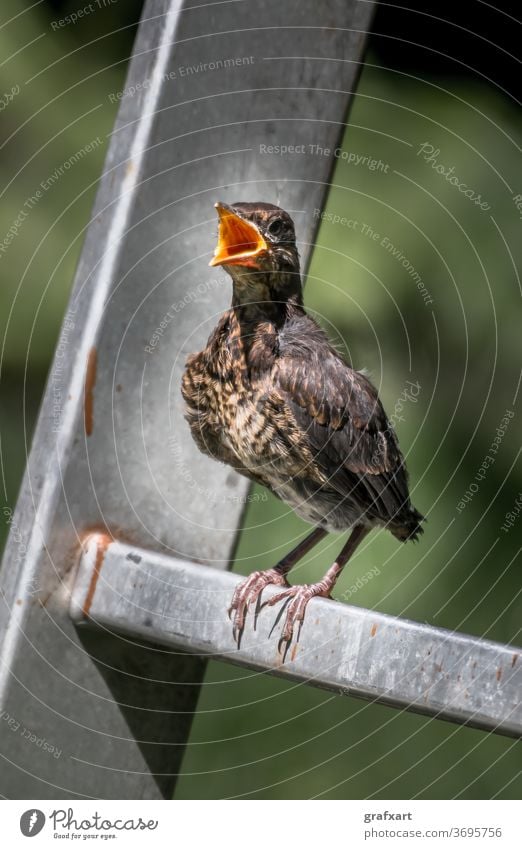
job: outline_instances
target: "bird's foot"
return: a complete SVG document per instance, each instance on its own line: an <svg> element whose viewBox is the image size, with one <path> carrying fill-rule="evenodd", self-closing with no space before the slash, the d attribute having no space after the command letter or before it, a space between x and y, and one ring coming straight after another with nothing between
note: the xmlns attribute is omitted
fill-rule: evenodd
<svg viewBox="0 0 522 849"><path fill-rule="evenodd" d="M256 603L256 607L254 619L254 630L257 623L257 618L260 608L260 597L263 589L270 584L288 587L286 579L282 573L276 569L269 569L264 571L257 571L253 573L236 587L228 612L229 616L233 619L233 638L239 648L248 610L251 604Z"/></svg>
<svg viewBox="0 0 522 849"><path fill-rule="evenodd" d="M286 618L278 645L279 652L283 651L284 660L293 638L295 629L297 624L297 631L296 642L298 642L308 603L313 597L322 597L329 598L332 585L324 579L318 583L312 584L291 586L270 598L265 605L272 606L286 598L285 603L278 614L270 632L270 636L286 610Z"/></svg>

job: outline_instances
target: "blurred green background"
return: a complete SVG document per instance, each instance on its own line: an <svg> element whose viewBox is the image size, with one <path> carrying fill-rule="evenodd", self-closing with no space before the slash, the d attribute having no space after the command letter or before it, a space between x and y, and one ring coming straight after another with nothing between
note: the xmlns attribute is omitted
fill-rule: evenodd
<svg viewBox="0 0 522 849"><path fill-rule="evenodd" d="M395 45L396 63L374 35L350 116L343 150L383 161L378 170L339 159L326 211L351 219L352 226L323 221L307 284L305 300L358 368L367 367L395 424L409 462L414 503L429 517L421 544L402 546L385 533L372 534L338 584L337 597L374 566L382 571L350 600L366 607L513 644L521 644L520 570L516 560L522 517L507 532L500 529L522 489L519 455L520 285L515 267L520 255L520 216L514 201L520 187L520 120L511 96L495 82L456 67L423 66L419 56L400 65L401 43ZM50 23L80 6L65 2L26 4L3 0L0 36L0 110L1 172L0 235L6 234L39 183L93 138L103 140L81 163L37 198L18 235L0 257L0 327L2 339L0 421L3 501L14 506L41 394L66 303L117 108L107 94L122 88L141 3L121 2L98 9L76 24L52 31ZM208 668L176 798L303 798L322 795L328 798L518 798L522 789L520 748L511 740L282 682L260 674L212 662ZM249 505L235 567L241 573L271 565L306 526L272 497ZM490 209L480 209L417 153L424 142L439 150L438 161L481 196ZM515 412L491 466L464 509L457 508L485 458L506 410ZM294 580L316 579L335 555L341 539L331 537L293 575ZM416 271L430 296L423 296L401 258ZM269 526L273 551L258 557L266 531ZM415 399L399 402L409 380L417 387ZM387 20L377 17L376 33Z"/></svg>

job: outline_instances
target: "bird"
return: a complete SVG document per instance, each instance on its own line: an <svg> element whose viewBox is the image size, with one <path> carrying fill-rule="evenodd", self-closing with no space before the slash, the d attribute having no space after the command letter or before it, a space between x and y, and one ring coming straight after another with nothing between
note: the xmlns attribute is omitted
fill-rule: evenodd
<svg viewBox="0 0 522 849"><path fill-rule="evenodd" d="M222 315L203 350L188 356L181 386L187 423L199 450L267 488L314 528L308 535L272 568L255 571L235 588L229 609L234 639L239 649L249 610L255 605L254 628L261 608L284 602L276 623L287 610L277 648L285 654L294 638L298 642L308 602L316 596L329 598L339 575L366 535L374 528L385 527L400 541L417 540L422 532L424 517L410 502L407 470L394 428L386 415L374 386L363 372L354 369L330 341L325 330L306 312L294 222L289 214L280 207L264 202L216 203L219 239L209 266L221 266L233 281L231 307ZM343 549L318 583L290 585L288 572L329 532L351 531ZM262 605L262 591L270 585L280 589Z"/></svg>

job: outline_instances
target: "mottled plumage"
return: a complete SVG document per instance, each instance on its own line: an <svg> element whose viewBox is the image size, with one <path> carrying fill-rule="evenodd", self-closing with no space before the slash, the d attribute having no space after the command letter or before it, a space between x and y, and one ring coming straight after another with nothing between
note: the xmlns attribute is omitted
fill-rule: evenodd
<svg viewBox="0 0 522 849"><path fill-rule="evenodd" d="M189 357L182 385L186 415L193 437L202 451L272 490L306 520L326 532L357 528L357 538L374 526L386 526L399 540L415 539L421 531L421 514L410 505L405 465L398 442L372 384L365 376L351 367L330 343L325 332L304 310L293 222L285 211L268 204L237 204L232 207L218 205L222 227L214 264L223 264L233 279L232 307L222 317L203 351ZM242 591L246 598L233 600L236 630L240 637L248 604L257 598L266 583L286 584L286 566L262 573ZM283 640L291 640L294 621L302 621L306 602L290 588L283 593L294 595L294 614L283 630Z"/></svg>

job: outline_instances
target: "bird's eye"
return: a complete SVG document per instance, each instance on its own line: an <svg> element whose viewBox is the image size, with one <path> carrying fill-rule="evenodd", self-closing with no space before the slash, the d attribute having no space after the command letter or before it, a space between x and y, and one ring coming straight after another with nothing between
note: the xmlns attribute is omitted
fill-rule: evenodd
<svg viewBox="0 0 522 849"><path fill-rule="evenodd" d="M271 236L278 237L282 234L285 228L285 222L281 218L277 218L272 221L268 227L268 232Z"/></svg>

